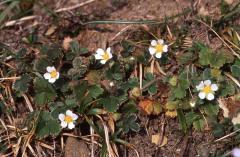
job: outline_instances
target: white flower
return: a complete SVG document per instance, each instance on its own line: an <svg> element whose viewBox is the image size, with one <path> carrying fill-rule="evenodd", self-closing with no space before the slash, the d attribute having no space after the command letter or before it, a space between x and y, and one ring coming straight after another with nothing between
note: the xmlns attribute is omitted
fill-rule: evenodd
<svg viewBox="0 0 240 157"><path fill-rule="evenodd" d="M211 81L209 80L204 80L206 81L201 81L199 85L196 86L197 90L200 91L198 96L199 96L200 99L204 99L206 98L208 100L213 100L214 98L214 94L216 90L217 92L218 88L217 84L211 84Z"/></svg>
<svg viewBox="0 0 240 157"><path fill-rule="evenodd" d="M68 110L67 109L66 114L61 113L60 115L59 113L59 120L61 121L61 125L63 129L64 128L68 127L68 129L73 129L75 126L74 122L77 120L78 116L79 115L74 114L72 111Z"/></svg>
<svg viewBox="0 0 240 157"><path fill-rule="evenodd" d="M240 157L240 149L238 148L234 148L232 151L232 153L233 157Z"/></svg>
<svg viewBox="0 0 240 157"><path fill-rule="evenodd" d="M114 86L114 82L110 82L109 84L111 88L112 87Z"/></svg>
<svg viewBox="0 0 240 157"><path fill-rule="evenodd" d="M168 50L168 45L165 45L163 40L161 39L157 40L156 42L156 40L152 40L151 42L151 46L149 47L149 51L151 55L155 55L157 57L155 58L160 58L162 57L162 53L165 52L169 51Z"/></svg>
<svg viewBox="0 0 240 157"><path fill-rule="evenodd" d="M96 60L100 60L101 65L102 64L105 64L108 60L112 58L111 48L109 47L105 50L104 50L100 48L98 48L95 55L94 55Z"/></svg>
<svg viewBox="0 0 240 157"><path fill-rule="evenodd" d="M49 83L54 83L59 77L59 72L57 72L54 66L50 67L49 65L46 69L47 71L44 75L44 77L47 81L48 80Z"/></svg>

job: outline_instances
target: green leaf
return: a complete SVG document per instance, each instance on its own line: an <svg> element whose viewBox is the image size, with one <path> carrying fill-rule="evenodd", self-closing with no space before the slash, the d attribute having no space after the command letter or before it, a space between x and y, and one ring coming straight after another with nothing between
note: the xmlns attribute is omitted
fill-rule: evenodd
<svg viewBox="0 0 240 157"><path fill-rule="evenodd" d="M51 65L51 63L48 59L43 57L44 58L40 58L36 60L35 59L34 66L34 70L38 71L39 72L46 72L46 67L50 65Z"/></svg>
<svg viewBox="0 0 240 157"><path fill-rule="evenodd" d="M231 66L231 71L234 77L240 77L240 59L239 59L235 61L234 65Z"/></svg>
<svg viewBox="0 0 240 157"><path fill-rule="evenodd" d="M234 77L240 77L240 66L236 65L232 65L231 67L231 71Z"/></svg>
<svg viewBox="0 0 240 157"><path fill-rule="evenodd" d="M62 53L61 46L60 46L56 44L51 44L53 45L45 45L41 47L40 52L42 56L46 56L52 60L56 59L60 57Z"/></svg>
<svg viewBox="0 0 240 157"><path fill-rule="evenodd" d="M203 131L204 129L205 121L203 119L199 119L195 121L194 120L193 125L194 129L196 129L198 131Z"/></svg>
<svg viewBox="0 0 240 157"><path fill-rule="evenodd" d="M187 113L186 113L185 117L186 121L187 124L190 129L190 126L192 126L193 122L198 119L199 119L199 115L195 113L192 111Z"/></svg>
<svg viewBox="0 0 240 157"><path fill-rule="evenodd" d="M48 83L47 80L45 80L41 78L36 78L34 81L34 86L36 91L36 95L35 95L34 99L36 103L36 104L41 105L43 105L51 101L56 97L56 93L54 89L51 85L51 84Z"/></svg>
<svg viewBox="0 0 240 157"><path fill-rule="evenodd" d="M177 87L172 89L171 91L174 98L181 99L185 97L186 95L186 90L181 87L182 86L177 86Z"/></svg>
<svg viewBox="0 0 240 157"><path fill-rule="evenodd" d="M50 113L45 111L41 113L40 113L38 121L36 128L36 133L37 137L41 139L42 138L47 137L51 135L52 136L56 136L60 133L61 129L58 121L52 117Z"/></svg>
<svg viewBox="0 0 240 157"><path fill-rule="evenodd" d="M212 54L209 59L209 60L211 67L215 68L219 68L223 66L226 62L226 57L223 52L219 51L221 52L215 53L213 54L212 52Z"/></svg>
<svg viewBox="0 0 240 157"><path fill-rule="evenodd" d="M219 91L220 91L219 96L223 97L230 96L234 95L236 90L235 91L235 86L231 83L233 82L228 81L230 82L226 81L228 82L223 82L221 85L221 87Z"/></svg>
<svg viewBox="0 0 240 157"><path fill-rule="evenodd" d="M122 121L118 122L117 125L119 127L123 129L123 132L127 133L131 130L137 132L140 130L140 125L136 122L137 118L138 117L134 114L129 114L131 115L128 115L122 118Z"/></svg>
<svg viewBox="0 0 240 157"><path fill-rule="evenodd" d="M153 74L151 73L146 73L145 75L145 79L143 81L143 86L144 86L151 81L155 79ZM156 94L157 92L157 85L158 84L154 83L152 85L147 88L148 93L152 95Z"/></svg>
<svg viewBox="0 0 240 157"><path fill-rule="evenodd" d="M104 108L109 112L116 112L118 108L119 104L118 106L119 102L119 99L117 97L111 96L110 97L104 98L99 101L99 104L103 105Z"/></svg>
<svg viewBox="0 0 240 157"><path fill-rule="evenodd" d="M202 107L206 115L207 114L209 116L217 116L219 111L219 106L217 105L211 104L207 104L203 106Z"/></svg>
<svg viewBox="0 0 240 157"><path fill-rule="evenodd" d="M133 100L129 100L129 102L123 105L122 110L121 108L122 113L126 114L130 114L135 113L139 110L137 110L136 102Z"/></svg>
<svg viewBox="0 0 240 157"><path fill-rule="evenodd" d="M185 64L193 60L194 56L195 55L191 52L187 52L182 54L181 54L177 56L177 60L180 65L183 64Z"/></svg>
<svg viewBox="0 0 240 157"><path fill-rule="evenodd" d="M213 127L213 135L218 138L224 136L225 135L225 131L223 125L221 124L216 123Z"/></svg>
<svg viewBox="0 0 240 157"><path fill-rule="evenodd" d="M13 86L14 89L20 92L27 92L29 85L29 84L31 80L30 76L27 74L23 74L25 75L22 75L20 79L16 80L16 81Z"/></svg>
<svg viewBox="0 0 240 157"><path fill-rule="evenodd" d="M196 43L195 45L197 48L199 52L199 63L204 66L205 65L209 65L210 63L209 58L211 58L212 50L205 45L201 43Z"/></svg>
<svg viewBox="0 0 240 157"><path fill-rule="evenodd" d="M104 89L101 88L100 85L94 85L88 88L89 93L92 97L96 99L98 97L102 94L103 94L104 90Z"/></svg>
<svg viewBox="0 0 240 157"><path fill-rule="evenodd" d="M86 93L88 86L87 81L84 81L74 86L73 91L77 100L79 101L77 102L81 102L83 98L85 93Z"/></svg>
<svg viewBox="0 0 240 157"><path fill-rule="evenodd" d="M185 134L187 131L187 125L185 117L183 111L181 109L177 109L177 115L180 125L180 127L183 131Z"/></svg>

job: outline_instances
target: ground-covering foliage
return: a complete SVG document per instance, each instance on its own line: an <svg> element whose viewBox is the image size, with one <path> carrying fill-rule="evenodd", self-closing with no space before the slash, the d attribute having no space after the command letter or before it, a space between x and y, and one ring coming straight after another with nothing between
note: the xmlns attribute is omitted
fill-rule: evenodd
<svg viewBox="0 0 240 157"><path fill-rule="evenodd" d="M223 0L221 4L222 10L221 18L216 20L211 19L205 16L197 16L187 21L184 26L174 27L176 21L167 18L162 22L157 23L146 21L134 22L138 24L150 24L129 33L128 37L116 42L110 42L103 43L104 47L100 47L92 51L89 47L85 47L73 37L65 37L63 43L55 42L41 42L34 30L23 39L28 46L14 50L2 41L0 42L1 79L0 85L1 140L0 150L2 154L30 154L36 151L31 145L40 141L47 141L51 139L64 142L63 135L71 135L81 138L87 142L90 146L94 144L94 155L99 156L123 156L123 146L136 151L136 147L127 140L130 135L138 134L146 128L140 124L139 116L155 118L161 116L177 120L183 135L187 135L192 131L200 132L209 131L217 139L223 137L228 138L229 133L233 132L233 138L226 148L215 152L215 156L228 155L232 148L239 146L240 115L238 112L240 108L240 46L239 25L233 22L239 15L240 5L230 6ZM222 43L218 48L211 48L208 43L191 39L190 24L202 25L208 29L209 38L214 38ZM15 133L11 135L7 128L11 122L18 114L19 106L27 106L21 122L11 128ZM164 146L167 142L164 136L151 141L157 145ZM17 6L18 1L6 1L9 9ZM3 12L0 17L0 23L8 16ZM206 141L207 145L217 141ZM120 21L110 21L110 23L117 23ZM46 144L45 148L53 149ZM102 23L98 20L95 24Z"/></svg>

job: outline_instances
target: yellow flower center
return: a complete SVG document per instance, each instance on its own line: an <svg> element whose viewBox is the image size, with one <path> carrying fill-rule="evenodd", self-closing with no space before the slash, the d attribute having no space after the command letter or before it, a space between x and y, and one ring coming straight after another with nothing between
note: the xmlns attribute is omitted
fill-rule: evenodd
<svg viewBox="0 0 240 157"><path fill-rule="evenodd" d="M161 44L157 44L155 47L157 53L162 53L163 51L163 45Z"/></svg>
<svg viewBox="0 0 240 157"><path fill-rule="evenodd" d="M208 93L207 94L212 92L211 86L209 85L208 85L204 87L203 90L204 93Z"/></svg>
<svg viewBox="0 0 240 157"><path fill-rule="evenodd" d="M73 122L73 118L70 116L66 115L64 119L64 121L68 123Z"/></svg>
<svg viewBox="0 0 240 157"><path fill-rule="evenodd" d="M53 70L55 71L53 71L50 73L51 77L52 78L56 78L57 76L57 71Z"/></svg>
<svg viewBox="0 0 240 157"><path fill-rule="evenodd" d="M102 54L103 60L109 60L109 58L110 58L108 53L106 51L103 56Z"/></svg>

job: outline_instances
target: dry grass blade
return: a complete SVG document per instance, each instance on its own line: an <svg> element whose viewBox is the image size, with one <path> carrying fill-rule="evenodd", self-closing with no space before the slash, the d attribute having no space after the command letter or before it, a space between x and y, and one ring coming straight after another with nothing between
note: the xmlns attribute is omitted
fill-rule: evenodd
<svg viewBox="0 0 240 157"><path fill-rule="evenodd" d="M80 3L76 5L70 7L62 8L55 10L55 14L56 13L67 11L74 10L75 9L83 6L91 3L95 1L96 0L87 0L87 1Z"/></svg>
<svg viewBox="0 0 240 157"><path fill-rule="evenodd" d="M104 128L105 141L107 146L107 149L109 157L119 157L118 153L116 151L115 153L110 143L109 134L108 135L109 131L108 128L104 121L103 120L100 116L97 116L101 121Z"/></svg>
<svg viewBox="0 0 240 157"><path fill-rule="evenodd" d="M229 78L240 88L240 84L239 81L229 74L227 73L223 73Z"/></svg>

